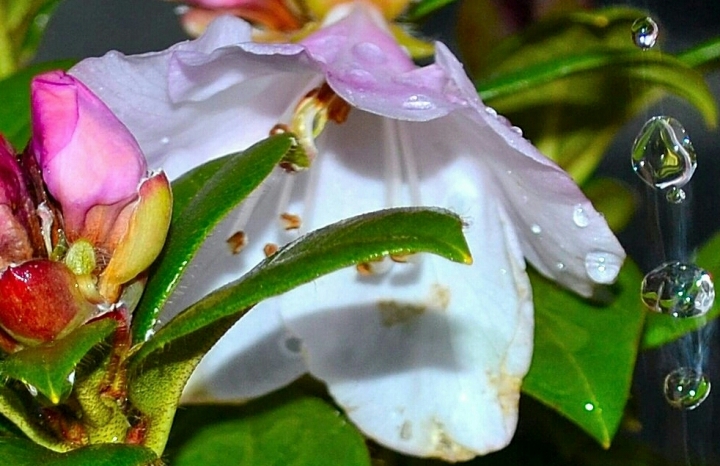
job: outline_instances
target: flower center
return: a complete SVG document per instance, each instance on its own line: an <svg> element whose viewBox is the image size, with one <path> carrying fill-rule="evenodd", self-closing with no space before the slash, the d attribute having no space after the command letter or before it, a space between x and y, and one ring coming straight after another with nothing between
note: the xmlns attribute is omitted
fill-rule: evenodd
<svg viewBox="0 0 720 466"><path fill-rule="evenodd" d="M280 124L271 129L271 134L288 131L292 132L297 138L298 145L290 155L286 156L281 166L289 171L297 171L308 168L318 152L314 141L322 132L329 120L339 124L346 120L351 108L349 104L336 94L327 83L323 83L320 87L313 89L302 98L296 107L289 126Z"/></svg>
<svg viewBox="0 0 720 466"><path fill-rule="evenodd" d="M381 11L384 17L388 20L392 20L396 18L405 11L409 3L409 0L364 0L368 3L371 4L376 8ZM324 18L333 8L341 4L350 3L356 0L305 0L305 7L312 13L315 18L320 19Z"/></svg>

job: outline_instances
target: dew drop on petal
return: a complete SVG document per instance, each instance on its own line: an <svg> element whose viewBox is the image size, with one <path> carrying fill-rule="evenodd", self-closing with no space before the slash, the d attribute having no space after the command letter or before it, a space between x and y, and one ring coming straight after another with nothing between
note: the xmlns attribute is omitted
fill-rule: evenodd
<svg viewBox="0 0 720 466"><path fill-rule="evenodd" d="M623 262L621 258L611 253L603 251L592 251L585 256L585 266L586 272L591 279L597 283L604 284L610 284L615 280Z"/></svg>
<svg viewBox="0 0 720 466"><path fill-rule="evenodd" d="M686 194L684 190L673 185L666 193L666 200L673 204L681 204L686 198Z"/></svg>
<svg viewBox="0 0 720 466"><path fill-rule="evenodd" d="M631 32L633 41L635 45L643 50L651 49L656 43L659 33L659 28L656 22L651 17L644 17L636 19L631 26Z"/></svg>
<svg viewBox="0 0 720 466"><path fill-rule="evenodd" d="M296 357L302 354L303 343L301 339L293 335L285 335L280 342L280 346L283 353L287 356L292 357Z"/></svg>
<svg viewBox="0 0 720 466"><path fill-rule="evenodd" d="M556 265L557 270L561 271L565 269L566 266L565 265L563 262L557 262Z"/></svg>
<svg viewBox="0 0 720 466"><path fill-rule="evenodd" d="M412 95L402 104L403 108L413 110L427 110L435 108L435 104L432 103L426 96L422 95Z"/></svg>
<svg viewBox="0 0 720 466"><path fill-rule="evenodd" d="M522 136L523 134L523 132L521 128L517 126L511 126L511 130L517 134L517 135Z"/></svg>
<svg viewBox="0 0 720 466"><path fill-rule="evenodd" d="M170 141L171 140L167 137L162 137L160 141L161 144L163 145L167 145Z"/></svg>
<svg viewBox="0 0 720 466"><path fill-rule="evenodd" d="M497 117L498 115L497 111L493 108L488 106L489 107L485 107L485 112L494 117Z"/></svg>
<svg viewBox="0 0 720 466"><path fill-rule="evenodd" d="M710 276L705 270L692 264L688 264L677 261L671 261L663 264L648 273L644 278L641 285L641 298L644 304L651 310L678 318L685 318L704 315L711 309L715 297L714 285Z"/></svg>
<svg viewBox="0 0 720 466"><path fill-rule="evenodd" d="M353 55L359 60L367 64L373 64L377 65L385 63L387 60L387 56L380 47L373 43L369 42L362 42L353 46L352 51Z"/></svg>
<svg viewBox="0 0 720 466"><path fill-rule="evenodd" d="M363 88L367 88L373 86L377 84L377 80L370 72L360 69L354 69L347 72L344 76L345 80L349 83L358 87Z"/></svg>
<svg viewBox="0 0 720 466"><path fill-rule="evenodd" d="M679 188L686 184L691 178L697 166L696 154L691 142L683 126L676 120L670 117L658 116L647 121L639 133L634 142L631 155L633 169L642 180L650 186L659 189L664 189L674 186Z"/></svg>
<svg viewBox="0 0 720 466"><path fill-rule="evenodd" d="M575 225L581 228L587 227L589 224L589 218L585 210L582 205L579 204L574 207L573 214L573 221Z"/></svg>
<svg viewBox="0 0 720 466"><path fill-rule="evenodd" d="M539 235L541 232L542 234L542 229L538 224L534 224L532 225L531 226L531 230L533 234Z"/></svg>
<svg viewBox="0 0 720 466"><path fill-rule="evenodd" d="M711 390L711 382L702 372L688 367L681 367L672 371L665 377L664 384L664 395L667 402L674 408L686 410L693 410L703 403L708 396Z"/></svg>

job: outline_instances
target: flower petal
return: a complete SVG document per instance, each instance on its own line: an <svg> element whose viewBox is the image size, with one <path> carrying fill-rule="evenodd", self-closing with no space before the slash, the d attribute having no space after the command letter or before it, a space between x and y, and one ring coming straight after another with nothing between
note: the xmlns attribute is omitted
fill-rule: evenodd
<svg viewBox="0 0 720 466"><path fill-rule="evenodd" d="M522 137L521 131L477 99L472 106L449 116L456 121L457 136L446 135L449 146L444 153L461 153L471 151L481 158L494 173L494 179L501 191L500 196L517 231L525 257L543 274L584 296L591 296L595 283L613 283L626 255L604 219L595 209L567 173L543 155L528 141ZM441 44L436 45L436 62L455 82L454 87L470 99L476 93L457 59Z"/></svg>
<svg viewBox="0 0 720 466"><path fill-rule="evenodd" d="M178 44L164 51L136 56L126 56L113 51L102 57L83 60L70 71L98 94L128 127L138 140L152 168L164 168L171 180L208 159L244 149L267 136L270 130L320 78L319 73L309 64L300 46L250 43L250 27L238 18L222 17L214 22L199 39Z"/></svg>
<svg viewBox="0 0 720 466"><path fill-rule="evenodd" d="M302 41L311 57L322 64L328 83L338 95L354 106L367 111L392 118L407 120L424 121L442 116L455 109L466 105L465 101L447 87L447 77L434 65L418 68L385 27L383 18L374 10L359 2L351 6L348 15L335 23L320 30Z"/></svg>

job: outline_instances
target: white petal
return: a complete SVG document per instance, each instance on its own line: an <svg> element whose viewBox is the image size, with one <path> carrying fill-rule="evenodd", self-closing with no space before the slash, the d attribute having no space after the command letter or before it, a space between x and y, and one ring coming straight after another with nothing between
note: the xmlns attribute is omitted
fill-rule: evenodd
<svg viewBox="0 0 720 466"><path fill-rule="evenodd" d="M161 52L132 56L111 52L102 57L84 60L71 69L71 73L83 81L112 109L138 140L152 168L163 167L170 177L174 178L209 159L244 149L267 136L269 131L321 77L296 45L262 45L249 43L248 25L237 19L222 18L212 24L207 33L197 40L181 43Z"/></svg>
<svg viewBox="0 0 720 466"><path fill-rule="evenodd" d="M389 273L363 279L352 268L324 277L281 298L282 314L290 330L304 340L310 372L327 383L333 396L361 430L381 443L410 454L461 460L502 448L510 441L515 429L520 382L529 367L532 344L532 310L530 287L515 235L501 204L496 204L493 184L476 157L438 157L431 144L425 144L427 124L401 123L410 143L403 148L414 158L418 179L422 179L422 204L460 207L471 222L465 233L477 261L470 267L423 255L419 264L396 264ZM382 141L382 130L371 116L358 112L353 121L335 131L318 158L322 179L315 188L315 198L321 200L312 216L318 226L336 215L345 215L358 205L348 199L383 199L387 187L377 146L370 143L358 152L344 150L340 156L335 149L354 147L347 141L373 133ZM408 178L401 174L399 193L413 191ZM401 172L412 170L401 160ZM402 157L385 151L382 157ZM341 205L333 205L332 199L345 200Z"/></svg>

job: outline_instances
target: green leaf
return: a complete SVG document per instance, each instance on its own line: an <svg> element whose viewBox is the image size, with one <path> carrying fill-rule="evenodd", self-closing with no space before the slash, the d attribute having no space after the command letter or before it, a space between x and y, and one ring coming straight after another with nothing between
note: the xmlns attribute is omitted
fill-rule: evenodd
<svg viewBox="0 0 720 466"><path fill-rule="evenodd" d="M345 418L338 410L318 398L295 395L285 390L274 395L262 398L246 406L205 406L189 407L179 412L172 433L177 450L171 453L170 460L174 466L214 465L219 466L244 464L248 465L305 466L370 466L370 460L363 437Z"/></svg>
<svg viewBox="0 0 720 466"><path fill-rule="evenodd" d="M616 285L600 291L612 292L611 303L603 305L585 300L557 286L533 272L530 273L534 295L542 298L535 300L536 333L533 360L530 371L523 384L523 391L559 412L582 428L603 446L607 448L619 426L628 396L645 314L640 306L637 290L642 277L636 266L627 260Z"/></svg>
<svg viewBox="0 0 720 466"><path fill-rule="evenodd" d="M650 311L646 311L648 315L642 341L642 349L655 348L671 342L691 331L697 330L720 315L720 301L717 297L712 307L705 317L678 319L671 316ZM716 234L704 245L699 249L695 263L709 272L712 277L720 277L720 234Z"/></svg>
<svg viewBox="0 0 720 466"><path fill-rule="evenodd" d="M645 14L638 10L623 8L609 8L592 12L577 12L560 16L538 23L523 33L505 41L493 52L488 69L491 73L477 83L481 97L523 130L526 136L545 154L564 168L580 183L584 182L596 167L609 144L623 124L665 93L672 93L685 99L699 110L709 125L716 125L718 117L716 103L701 73L691 68L686 62L657 50L643 51L634 46L629 33L632 22Z"/></svg>
<svg viewBox="0 0 720 466"><path fill-rule="evenodd" d="M205 352L250 308L266 298L277 295L340 268L380 258L389 254L409 254L419 252L430 252L458 262L471 263L470 253L462 233L462 221L455 215L441 209L411 208L398 208L358 216L329 226L306 235L288 244L262 262L246 275L216 291L178 315L139 348L129 360L129 396L133 405L150 419L150 425L154 428L148 431L146 444L160 454L163 450L176 405L188 377Z"/></svg>
<svg viewBox="0 0 720 466"><path fill-rule="evenodd" d="M718 69L720 66L720 38L715 38L708 41L679 54L678 58L689 66L695 68L704 73Z"/></svg>
<svg viewBox="0 0 720 466"><path fill-rule="evenodd" d="M27 64L34 54L49 16L57 5L60 0L5 0L0 3L0 78L4 78Z"/></svg>
<svg viewBox="0 0 720 466"><path fill-rule="evenodd" d="M172 293L193 257L214 228L225 216L254 190L270 173L291 147L291 135L283 134L271 137L254 145L245 151L207 164L189 172L173 183L174 203L174 213L164 250L154 267L140 303L134 314L133 331L133 342L143 341L152 329L164 303Z"/></svg>
<svg viewBox="0 0 720 466"><path fill-rule="evenodd" d="M4 464L15 466L36 466L40 465L49 466L138 466L161 465L162 463L153 452L141 446L120 444L104 444L85 447L65 453L57 453L39 446L28 440L0 438L0 456Z"/></svg>
<svg viewBox="0 0 720 466"><path fill-rule="evenodd" d="M44 63L31 66L0 81L0 121L0 131L18 151L22 150L30 138L31 131L30 124L30 82L35 75L46 71L58 69L68 69L75 63L67 60L61 61Z"/></svg>
<svg viewBox="0 0 720 466"><path fill-rule="evenodd" d="M418 0L412 4L409 10L407 11L406 16L409 21L417 21L427 16L435 11L452 3L457 0Z"/></svg>
<svg viewBox="0 0 720 466"><path fill-rule="evenodd" d="M57 404L66 399L73 387L73 373L78 364L92 348L106 339L116 329L116 322L111 319L102 319L82 326L63 338L34 347L30 347L10 355L0 362L0 376L20 381L29 386L33 387L53 404Z"/></svg>

